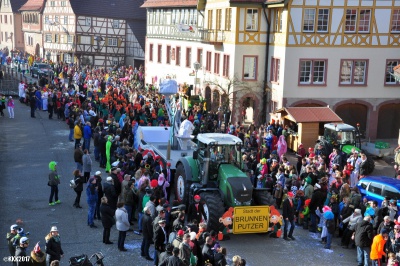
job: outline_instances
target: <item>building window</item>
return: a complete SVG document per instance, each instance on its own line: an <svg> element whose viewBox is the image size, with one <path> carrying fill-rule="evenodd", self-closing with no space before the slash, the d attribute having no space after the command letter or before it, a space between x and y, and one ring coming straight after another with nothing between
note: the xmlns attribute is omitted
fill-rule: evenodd
<svg viewBox="0 0 400 266"><path fill-rule="evenodd" d="M345 32L346 33L355 33L356 29L359 33L368 33L370 30L370 26L371 10L369 9L363 9L359 10L359 14L358 13L357 9L347 9L346 11ZM356 17L359 15L359 19ZM358 24L357 26L357 22L358 20Z"/></svg>
<svg viewBox="0 0 400 266"><path fill-rule="evenodd" d="M326 72L326 66L327 61L325 60L300 60L299 81L299 85L317 85L326 84L326 78L325 80Z"/></svg>
<svg viewBox="0 0 400 266"><path fill-rule="evenodd" d="M59 16L55 16L55 22L57 22L58 24L59 20Z"/></svg>
<svg viewBox="0 0 400 266"><path fill-rule="evenodd" d="M50 4L51 7L55 7L55 1L51 1Z"/></svg>
<svg viewBox="0 0 400 266"><path fill-rule="evenodd" d="M257 78L257 56L244 56L243 59L243 79L246 80L256 80Z"/></svg>
<svg viewBox="0 0 400 266"><path fill-rule="evenodd" d="M220 55L219 53L215 53L214 58L214 72L215 74L219 74L220 72Z"/></svg>
<svg viewBox="0 0 400 266"><path fill-rule="evenodd" d="M340 81L340 85L367 85L367 82L368 60L341 60Z"/></svg>
<svg viewBox="0 0 400 266"><path fill-rule="evenodd" d="M275 22L274 20L275 26L275 32L282 32L283 24L282 10L283 11L280 7L279 9L275 9Z"/></svg>
<svg viewBox="0 0 400 266"><path fill-rule="evenodd" d="M247 9L246 18L246 30L251 31L258 31L258 9Z"/></svg>
<svg viewBox="0 0 400 266"><path fill-rule="evenodd" d="M181 47L176 47L176 65L180 66L181 62Z"/></svg>
<svg viewBox="0 0 400 266"><path fill-rule="evenodd" d="M189 25L197 25L197 10L191 9L189 15Z"/></svg>
<svg viewBox="0 0 400 266"><path fill-rule="evenodd" d="M225 29L226 31L230 31L231 30L232 18L232 8L229 8L225 9L226 14L225 17Z"/></svg>
<svg viewBox="0 0 400 266"><path fill-rule="evenodd" d="M166 48L166 63L169 64L171 63L171 46L168 45Z"/></svg>
<svg viewBox="0 0 400 266"><path fill-rule="evenodd" d="M272 83L278 83L279 85L280 75L280 60L281 59L272 57L271 64L271 76L270 78Z"/></svg>
<svg viewBox="0 0 400 266"><path fill-rule="evenodd" d="M315 9L306 9L304 10L303 25L303 32L314 32L315 14Z"/></svg>
<svg viewBox="0 0 400 266"><path fill-rule="evenodd" d="M230 61L230 56L228 55L224 55L223 60L223 76L225 77L229 77L229 73Z"/></svg>
<svg viewBox="0 0 400 266"><path fill-rule="evenodd" d="M186 67L191 68L191 64L192 65L191 63L192 59L191 61L192 56L191 52L191 48L186 48Z"/></svg>
<svg viewBox="0 0 400 266"><path fill-rule="evenodd" d="M72 44L73 42L73 36L69 35L67 35L67 43Z"/></svg>
<svg viewBox="0 0 400 266"><path fill-rule="evenodd" d="M10 15L10 24L12 24L12 15Z"/></svg>
<svg viewBox="0 0 400 266"><path fill-rule="evenodd" d="M44 18L45 24L49 24L49 16L45 16L45 20Z"/></svg>
<svg viewBox="0 0 400 266"><path fill-rule="evenodd" d="M149 61L153 61L153 44L150 44L149 47Z"/></svg>
<svg viewBox="0 0 400 266"><path fill-rule="evenodd" d="M64 62L69 63L71 63L72 59L72 58L71 54L67 53L65 54L64 55Z"/></svg>
<svg viewBox="0 0 400 266"><path fill-rule="evenodd" d="M222 9L217 9L216 12L216 28L217 30L221 30L222 18Z"/></svg>
<svg viewBox="0 0 400 266"><path fill-rule="evenodd" d="M61 1L61 6L64 7L66 6L66 2L65 1Z"/></svg>
<svg viewBox="0 0 400 266"><path fill-rule="evenodd" d="M206 53L206 71L211 71L211 57L212 53L208 51Z"/></svg>
<svg viewBox="0 0 400 266"><path fill-rule="evenodd" d="M212 29L213 27L213 10L208 10L208 16L207 27L208 29Z"/></svg>
<svg viewBox="0 0 400 266"><path fill-rule="evenodd" d="M116 66L119 65L119 61L118 57L112 57L111 59L111 63Z"/></svg>
<svg viewBox="0 0 400 266"><path fill-rule="evenodd" d="M116 38L108 38L108 46L116 47L118 44L118 39Z"/></svg>
<svg viewBox="0 0 400 266"><path fill-rule="evenodd" d="M314 32L315 30L315 22L317 26L316 29L317 32L328 32L329 20L329 9L318 9L317 12L317 17L316 14L316 10L314 9L305 9L304 13L303 22L303 32Z"/></svg>
<svg viewBox="0 0 400 266"><path fill-rule="evenodd" d="M157 59L157 62L160 63L162 62L162 45L158 45L158 52L157 57L158 55Z"/></svg>
<svg viewBox="0 0 400 266"><path fill-rule="evenodd" d="M112 23L112 27L115 28L119 28L120 27L119 22L119 20L113 20Z"/></svg>
<svg viewBox="0 0 400 266"><path fill-rule="evenodd" d="M197 61L200 65L200 67L203 67L203 49L198 49L197 52Z"/></svg>
<svg viewBox="0 0 400 266"><path fill-rule="evenodd" d="M399 83L393 76L394 72L394 68L400 64L400 60L387 60L386 63L385 80L385 85L399 85Z"/></svg>
<svg viewBox="0 0 400 266"><path fill-rule="evenodd" d="M55 43L59 43L60 39L59 35L57 34L55 34L54 37L54 41Z"/></svg>
<svg viewBox="0 0 400 266"><path fill-rule="evenodd" d="M64 25L67 25L68 23L68 16L64 16Z"/></svg>
<svg viewBox="0 0 400 266"><path fill-rule="evenodd" d="M397 9L393 10L391 21L391 31L392 33L396 33L400 32L400 9Z"/></svg>
<svg viewBox="0 0 400 266"><path fill-rule="evenodd" d="M90 17L86 17L85 20L85 25L87 26L91 26L92 18Z"/></svg>
<svg viewBox="0 0 400 266"><path fill-rule="evenodd" d="M45 34L45 42L50 43L52 42L52 38L51 34Z"/></svg>

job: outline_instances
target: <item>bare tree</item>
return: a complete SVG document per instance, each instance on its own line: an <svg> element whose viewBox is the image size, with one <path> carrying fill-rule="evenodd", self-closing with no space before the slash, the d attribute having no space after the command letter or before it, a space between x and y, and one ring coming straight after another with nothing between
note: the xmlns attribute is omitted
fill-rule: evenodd
<svg viewBox="0 0 400 266"><path fill-rule="evenodd" d="M220 104L226 111L231 105L231 99L233 99L233 94L241 93L254 92L256 93L255 88L262 88L262 82L252 82L244 81L240 79L235 75L232 77L227 78L217 77L214 76L211 80L209 77L204 80L204 84L208 84L210 86L216 86L222 93L222 95L226 94L227 97L224 98L225 101Z"/></svg>

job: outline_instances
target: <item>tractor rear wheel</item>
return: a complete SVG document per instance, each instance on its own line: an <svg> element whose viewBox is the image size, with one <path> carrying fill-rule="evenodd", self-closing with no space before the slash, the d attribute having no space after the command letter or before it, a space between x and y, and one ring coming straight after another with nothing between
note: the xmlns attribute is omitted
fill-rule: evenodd
<svg viewBox="0 0 400 266"><path fill-rule="evenodd" d="M175 195L175 199L180 203L185 204L187 207L189 202L188 200L188 196L190 187L190 183L187 181L185 172L184 165L180 163L177 167L176 170L174 183L175 185L174 189Z"/></svg>
<svg viewBox="0 0 400 266"><path fill-rule="evenodd" d="M261 206L262 205L266 205L271 206L275 204L275 200L272 195L268 191L264 190L256 190L253 192L253 196L255 205Z"/></svg>
<svg viewBox="0 0 400 266"><path fill-rule="evenodd" d="M218 232L221 225L219 221L219 220L222 216L224 213L224 204L222 199L219 193L211 192L201 192L200 195L201 199L204 203L203 207L207 217L203 217L207 222L207 231L213 230L217 232Z"/></svg>

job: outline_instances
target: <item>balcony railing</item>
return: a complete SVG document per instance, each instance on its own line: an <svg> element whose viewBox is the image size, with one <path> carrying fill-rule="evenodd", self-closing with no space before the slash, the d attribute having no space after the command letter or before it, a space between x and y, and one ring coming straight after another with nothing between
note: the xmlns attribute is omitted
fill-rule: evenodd
<svg viewBox="0 0 400 266"><path fill-rule="evenodd" d="M202 41L208 43L218 44L222 44L225 40L225 35L224 31L220 30L215 30L203 29L202 32L201 37L202 35Z"/></svg>

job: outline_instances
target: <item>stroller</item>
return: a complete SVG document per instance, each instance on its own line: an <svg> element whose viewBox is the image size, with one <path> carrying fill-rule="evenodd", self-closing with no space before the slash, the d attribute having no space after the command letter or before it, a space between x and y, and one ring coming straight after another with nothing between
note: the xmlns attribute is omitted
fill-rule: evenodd
<svg viewBox="0 0 400 266"><path fill-rule="evenodd" d="M69 260L70 266L104 266L103 262L104 256L101 252L97 252L89 257L85 254L83 254L79 256L71 257ZM91 262L94 261L93 263Z"/></svg>

